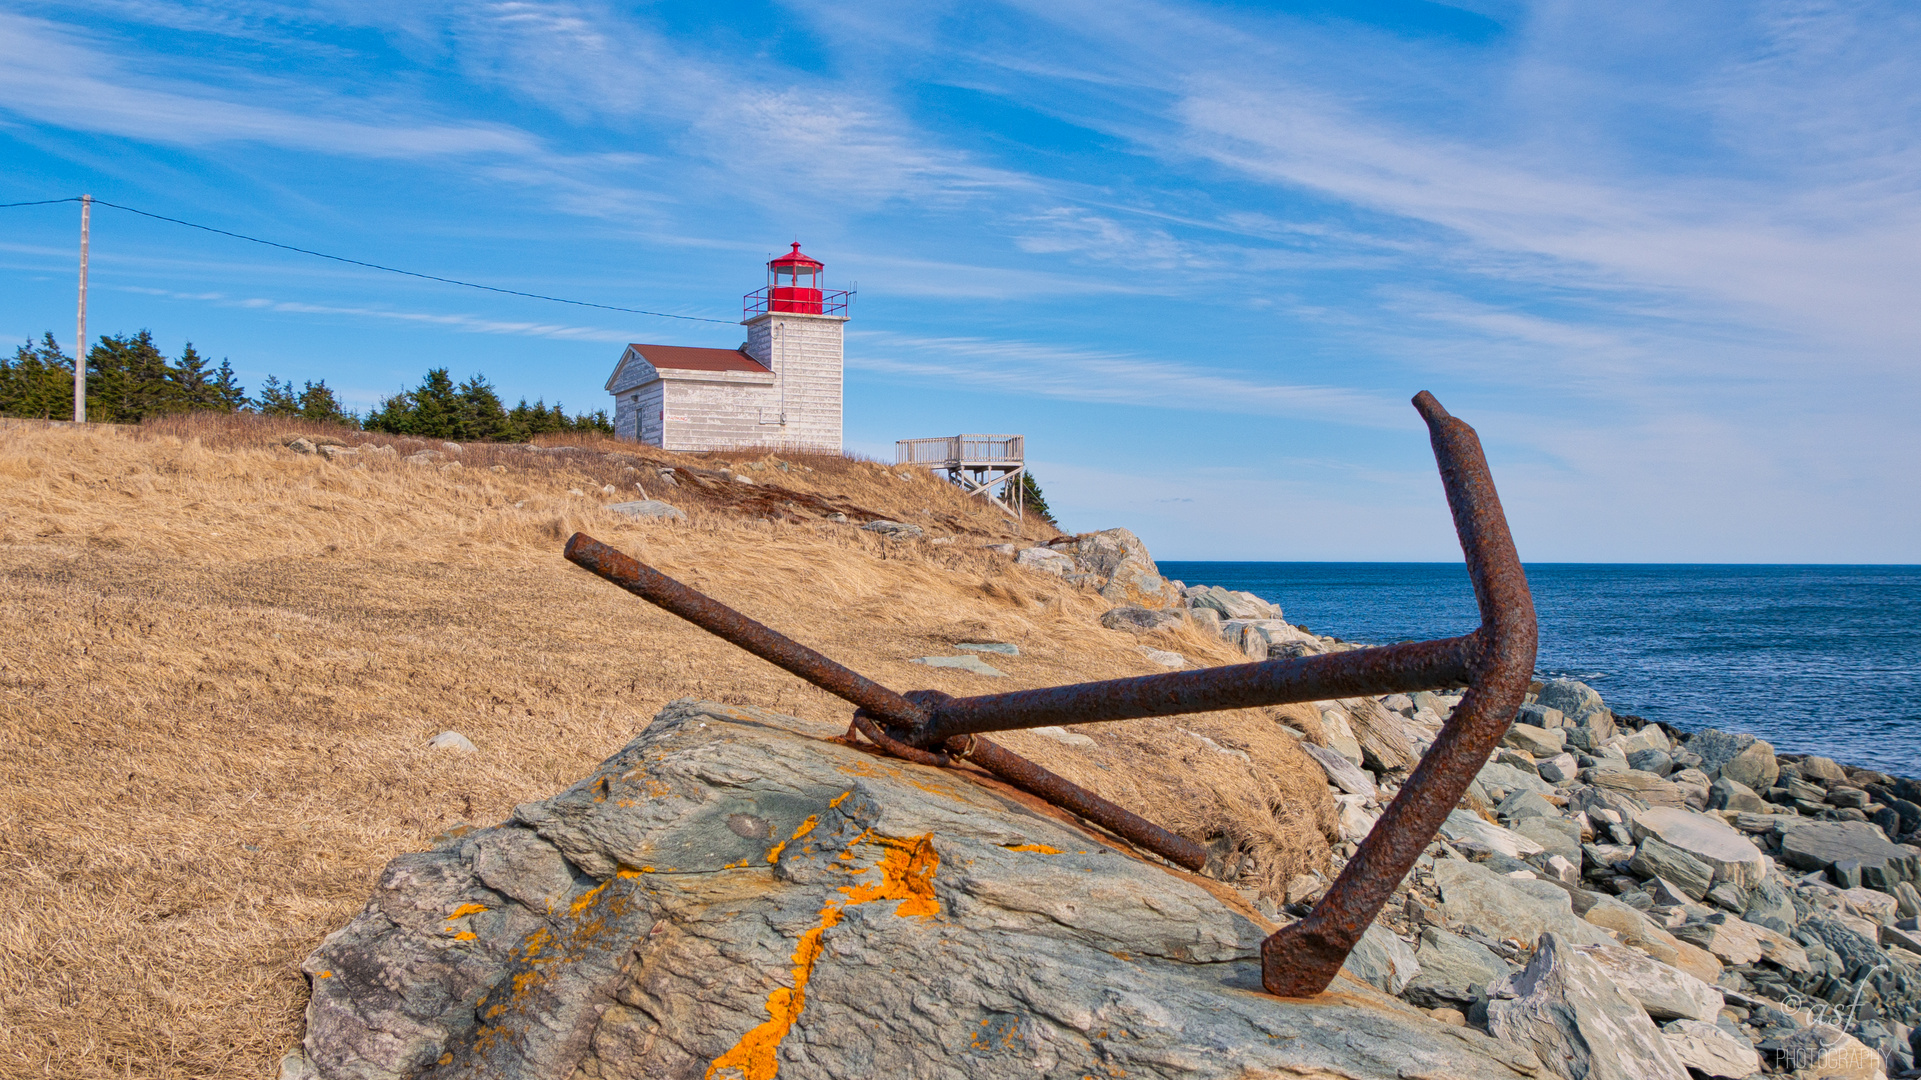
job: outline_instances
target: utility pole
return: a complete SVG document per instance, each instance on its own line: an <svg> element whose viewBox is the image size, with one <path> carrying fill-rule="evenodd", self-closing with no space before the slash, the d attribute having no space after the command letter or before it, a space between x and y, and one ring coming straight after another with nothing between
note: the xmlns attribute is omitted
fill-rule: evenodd
<svg viewBox="0 0 1921 1080"><path fill-rule="evenodd" d="M81 218L76 347L74 382L74 423L86 423L86 406L87 298L88 257L91 195L82 195L81 200L82 209Z"/></svg>

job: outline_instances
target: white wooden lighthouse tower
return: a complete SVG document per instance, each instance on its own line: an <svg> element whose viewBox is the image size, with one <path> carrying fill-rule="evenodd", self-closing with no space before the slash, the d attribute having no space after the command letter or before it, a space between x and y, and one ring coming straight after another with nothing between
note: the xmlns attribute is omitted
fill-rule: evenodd
<svg viewBox="0 0 1921 1080"><path fill-rule="evenodd" d="M672 450L718 450L754 447L839 453L842 447L843 332L850 293L820 288L824 264L802 253L795 242L790 252L768 262L768 286L746 295L743 308L747 339L737 350L629 344L606 386L615 398L615 435Z"/></svg>

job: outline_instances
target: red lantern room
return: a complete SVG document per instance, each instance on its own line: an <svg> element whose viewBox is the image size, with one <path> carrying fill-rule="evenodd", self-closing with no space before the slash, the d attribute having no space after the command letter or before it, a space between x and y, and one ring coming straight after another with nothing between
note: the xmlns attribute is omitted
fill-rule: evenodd
<svg viewBox="0 0 1921 1080"><path fill-rule="evenodd" d="M796 240L790 252L769 262L769 311L820 314L822 310L822 292L820 288L820 277L824 264L802 253Z"/></svg>
<svg viewBox="0 0 1921 1080"><path fill-rule="evenodd" d="M789 252L767 263L769 275L768 286L747 296L744 313L747 319L770 313L825 314L845 316L849 294L843 291L823 292L821 280L824 264L803 253L798 242L794 242Z"/></svg>

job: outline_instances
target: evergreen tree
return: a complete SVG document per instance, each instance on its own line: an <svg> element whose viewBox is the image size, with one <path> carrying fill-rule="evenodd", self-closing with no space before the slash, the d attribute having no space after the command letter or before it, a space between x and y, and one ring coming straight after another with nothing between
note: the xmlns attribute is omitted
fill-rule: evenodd
<svg viewBox="0 0 1921 1080"><path fill-rule="evenodd" d="M379 407L370 412L362 422L366 430L384 432L397 435L409 434L411 430L413 401L410 393L403 391L383 400Z"/></svg>
<svg viewBox="0 0 1921 1080"><path fill-rule="evenodd" d="M459 386L457 393L459 403L461 439L473 441L503 441L512 439L512 427L505 409L495 389L482 375L476 374Z"/></svg>
<svg viewBox="0 0 1921 1080"><path fill-rule="evenodd" d="M308 420L358 426L353 418L344 412L332 390L322 380L317 383L308 381L298 396L298 414Z"/></svg>
<svg viewBox="0 0 1921 1080"><path fill-rule="evenodd" d="M420 386L411 392L412 408L408 434L424 438L454 439L460 436L460 400L447 368L429 369Z"/></svg>
<svg viewBox="0 0 1921 1080"><path fill-rule="evenodd" d="M209 381L210 391L210 404L206 407L228 412L233 412L246 408L248 404L244 389L239 383L229 361L224 359Z"/></svg>
<svg viewBox="0 0 1921 1080"><path fill-rule="evenodd" d="M261 414L271 416L297 416L302 414L301 402L293 390L290 383L283 383L271 373L262 385L259 395L253 401L254 408Z"/></svg>
<svg viewBox="0 0 1921 1080"><path fill-rule="evenodd" d="M147 416L183 407L172 377L172 366L152 341L150 332L143 330L131 337L103 336L87 355L88 375L86 411L89 421L135 423Z"/></svg>
<svg viewBox="0 0 1921 1080"><path fill-rule="evenodd" d="M0 416L42 419L71 418L73 402L73 362L60 348L50 331L37 347L30 341L19 347L11 360L0 355Z"/></svg>
<svg viewBox="0 0 1921 1080"><path fill-rule="evenodd" d="M1023 472L1021 482L1026 508L1037 514L1042 520L1057 528L1061 528L1047 504L1040 487L1031 472Z"/></svg>
<svg viewBox="0 0 1921 1080"><path fill-rule="evenodd" d="M173 402L186 409L215 408L215 390L206 366L206 362L188 341L180 358L166 372Z"/></svg>

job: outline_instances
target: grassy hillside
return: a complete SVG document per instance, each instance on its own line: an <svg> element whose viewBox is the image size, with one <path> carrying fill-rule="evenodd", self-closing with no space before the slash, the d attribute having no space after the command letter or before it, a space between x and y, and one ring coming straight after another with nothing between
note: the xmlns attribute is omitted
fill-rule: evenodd
<svg viewBox="0 0 1921 1080"><path fill-rule="evenodd" d="M961 695L1153 672L1133 636L1098 627L1103 600L982 547L1015 539L1005 515L931 478L848 458L663 454L609 441L559 451L473 445L421 465L405 458L428 444L338 431L340 442L394 445L396 454L300 455L280 444L298 424L205 414L132 428L0 423L0 895L0 1074L15 1076L263 1077L298 1035L306 991L298 960L361 907L385 861L460 825L497 823L518 803L557 791L627 742L667 700L690 695L845 722L849 706L577 570L559 557L565 536L582 529L897 689L930 687ZM1266 715L1242 712L1091 728L1091 750L1024 733L1004 741L1121 802L1203 840L1223 837L1250 853L1245 882L1256 888L1325 860L1330 809L1321 776ZM1012 677L999 680L908 663L967 639L1015 642L1022 656L991 659ZM639 524L602 507L638 495L635 485L686 510L686 522ZM1205 664L1238 660L1223 644L1182 628L1152 640ZM948 542L886 540L853 526L879 516L917 523ZM450 728L471 738L477 754L428 751L428 738Z"/></svg>

